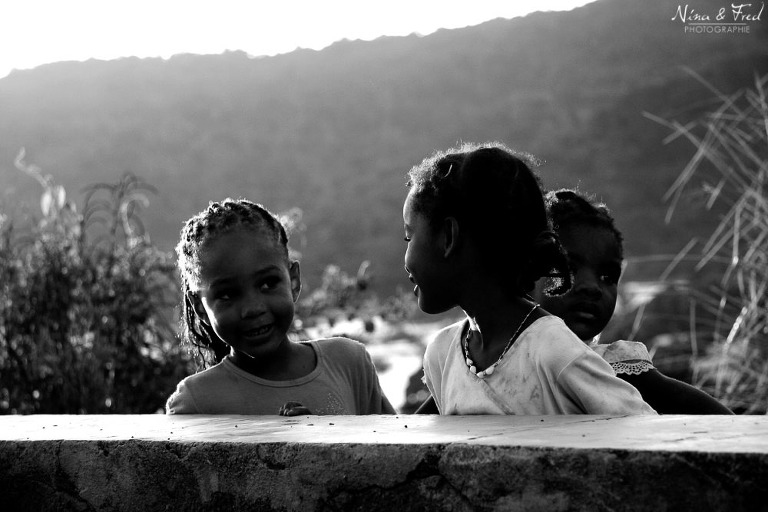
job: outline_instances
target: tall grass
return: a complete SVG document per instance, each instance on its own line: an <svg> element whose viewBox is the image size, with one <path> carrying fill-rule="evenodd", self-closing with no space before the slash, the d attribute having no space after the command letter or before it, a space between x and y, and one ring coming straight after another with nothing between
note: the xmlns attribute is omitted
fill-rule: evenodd
<svg viewBox="0 0 768 512"><path fill-rule="evenodd" d="M720 106L693 122L684 124L645 114L670 129L666 143L682 138L692 144L694 153L665 196L670 202L668 221L684 199L693 194L704 200L699 203L706 214L722 213L718 224L704 244L689 244L685 251L698 256L696 271L715 271L716 278L705 287L691 293L691 338L697 347L704 347L693 363L693 382L709 392L735 411L745 413L765 413L768 409L768 101L768 75L756 77L752 86L731 95L723 94L692 71L693 76L712 91Z"/></svg>

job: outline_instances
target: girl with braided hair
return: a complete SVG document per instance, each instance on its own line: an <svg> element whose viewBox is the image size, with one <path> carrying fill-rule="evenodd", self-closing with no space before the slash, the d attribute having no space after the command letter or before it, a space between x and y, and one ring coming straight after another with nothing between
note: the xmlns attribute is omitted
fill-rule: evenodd
<svg viewBox="0 0 768 512"><path fill-rule="evenodd" d="M301 287L299 263L289 258L287 233L277 217L262 206L247 200L228 200L212 202L207 209L187 221L181 232L181 239L176 248L182 283L182 341L192 346L205 370L183 379L166 403L167 414L279 414L289 416L304 414L394 414L394 410L381 389L372 360L362 344L356 341L339 337L299 342L291 341L288 337Z"/></svg>
<svg viewBox="0 0 768 512"><path fill-rule="evenodd" d="M550 230L539 180L532 170L535 161L528 155L514 152L499 143L468 144L435 154L409 170L409 191L403 210L406 243L405 266L422 310L435 315L459 305L468 317L441 330L427 347L424 358L425 381L440 414L654 414L653 409L643 401L636 389L615 376L610 366L568 329L562 320L544 310L528 296L539 278L547 279L549 294L562 294L570 288L569 265L556 235Z"/></svg>
<svg viewBox="0 0 768 512"><path fill-rule="evenodd" d="M733 414L730 410L706 393L690 385L662 374L655 368L645 345L639 342L621 340L608 344L597 344L597 337L612 317L617 299L617 287L622 272L623 254L623 237L607 207L574 190L563 189L546 193L546 205L554 227L567 253L573 278L573 287L564 295L552 296L541 292L537 294L542 305L549 312L562 318L568 327L611 365L619 377L635 386L646 401L658 412L664 414Z"/></svg>

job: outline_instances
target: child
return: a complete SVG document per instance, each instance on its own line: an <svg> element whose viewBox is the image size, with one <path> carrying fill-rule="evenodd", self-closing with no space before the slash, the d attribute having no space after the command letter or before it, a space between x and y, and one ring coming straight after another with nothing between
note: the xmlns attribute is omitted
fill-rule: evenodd
<svg viewBox="0 0 768 512"><path fill-rule="evenodd" d="M643 401L636 389L615 376L610 366L571 332L560 319L544 311L526 295L540 277L549 276L551 293L561 293L570 287L567 262L556 236L549 230L540 184L528 165L528 156L514 153L498 143L466 145L429 157L409 171L409 192L403 207L407 249L404 263L422 311L438 314L459 305L469 317L440 331L424 355L425 382L441 414L654 414L653 409Z"/></svg>
<svg viewBox="0 0 768 512"><path fill-rule="evenodd" d="M168 414L196 413L205 414L278 414L290 416L301 414L394 414L394 410L381 390L374 366L363 344L346 338L333 338L299 342L290 341L288 335L301 287L299 263L289 260L287 234L279 220L262 206L246 200L227 199L220 203L211 203L207 209L189 220L182 230L177 252L182 280L183 302L182 339L194 346L204 365L211 360L204 353L212 351L218 364L181 381L166 405Z"/></svg>
<svg viewBox="0 0 768 512"><path fill-rule="evenodd" d="M623 258L623 238L607 208L601 204L595 204L573 190L564 189L547 193L546 204L556 231L568 255L574 280L572 290L561 296L541 295L541 305L549 312L560 317L583 341L591 341L604 329L613 314L617 297L617 285L621 274ZM660 413L675 414L733 414L730 410L699 389L664 375L654 368L645 345L641 343L622 340L606 345L591 344L592 348L612 365L617 375L637 388L647 403Z"/></svg>

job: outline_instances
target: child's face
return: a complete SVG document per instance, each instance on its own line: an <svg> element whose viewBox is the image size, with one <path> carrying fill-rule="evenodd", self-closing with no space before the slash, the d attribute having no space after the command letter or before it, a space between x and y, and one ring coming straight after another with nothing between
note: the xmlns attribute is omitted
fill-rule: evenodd
<svg viewBox="0 0 768 512"><path fill-rule="evenodd" d="M245 356L256 358L270 354L287 342L287 333L293 321L294 304L300 292L300 277L298 263L289 264L282 249L266 232L259 229L241 228L222 235L203 247L201 256L200 289L193 297L196 312L202 321L210 325L218 337L233 349L235 358Z"/></svg>
<svg viewBox="0 0 768 512"><path fill-rule="evenodd" d="M580 224L560 229L559 236L562 244L567 253L574 280L571 290L566 295L549 297L542 294L539 298L541 305L549 312L562 318L570 329L585 341L590 340L604 329L613 314L617 297L617 286L621 272L622 259L619 245L613 233L606 228Z"/></svg>
<svg viewBox="0 0 768 512"><path fill-rule="evenodd" d="M406 241L407 245L405 256L405 267L410 280L415 284L414 293L417 297L420 309L427 313L434 314L446 311L455 305L450 301L446 286L447 279L442 271L444 260L440 242L441 238L439 230L433 228L426 217L416 210L413 188L404 202L403 215Z"/></svg>

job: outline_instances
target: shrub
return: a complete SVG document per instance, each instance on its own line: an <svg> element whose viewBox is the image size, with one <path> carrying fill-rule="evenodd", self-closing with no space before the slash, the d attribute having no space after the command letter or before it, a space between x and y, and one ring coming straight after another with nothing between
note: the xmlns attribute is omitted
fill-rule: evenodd
<svg viewBox="0 0 768 512"><path fill-rule="evenodd" d="M374 290L374 278L372 274L370 261L365 260L360 265L355 275L350 275L335 264L327 265L323 272L320 285L314 289L303 294L297 304L294 325L294 331L297 336L308 338L316 336L351 335L363 342L368 342L382 337L376 331L377 320L392 324L399 324L411 319L417 311L417 306L412 293L401 290L383 299ZM281 215L281 219L288 230L293 241L297 234L303 235L305 228L300 210L294 208L287 213ZM343 323L356 320L362 326L353 333L346 332L338 327L338 323ZM299 258L301 253L293 249L292 257Z"/></svg>
<svg viewBox="0 0 768 512"><path fill-rule="evenodd" d="M41 199L42 218L18 232L9 215L0 216L0 284L3 298L0 304L0 413L150 413L158 411L179 380L190 372L189 362L176 341L173 316L178 287L173 259L153 246L145 234L138 215L138 207L147 204L146 192L152 190L141 180L127 173L117 184L98 184L87 188L82 215L66 197L65 190L37 168L24 163L22 152L17 160L17 168L38 180L44 188Z"/></svg>

